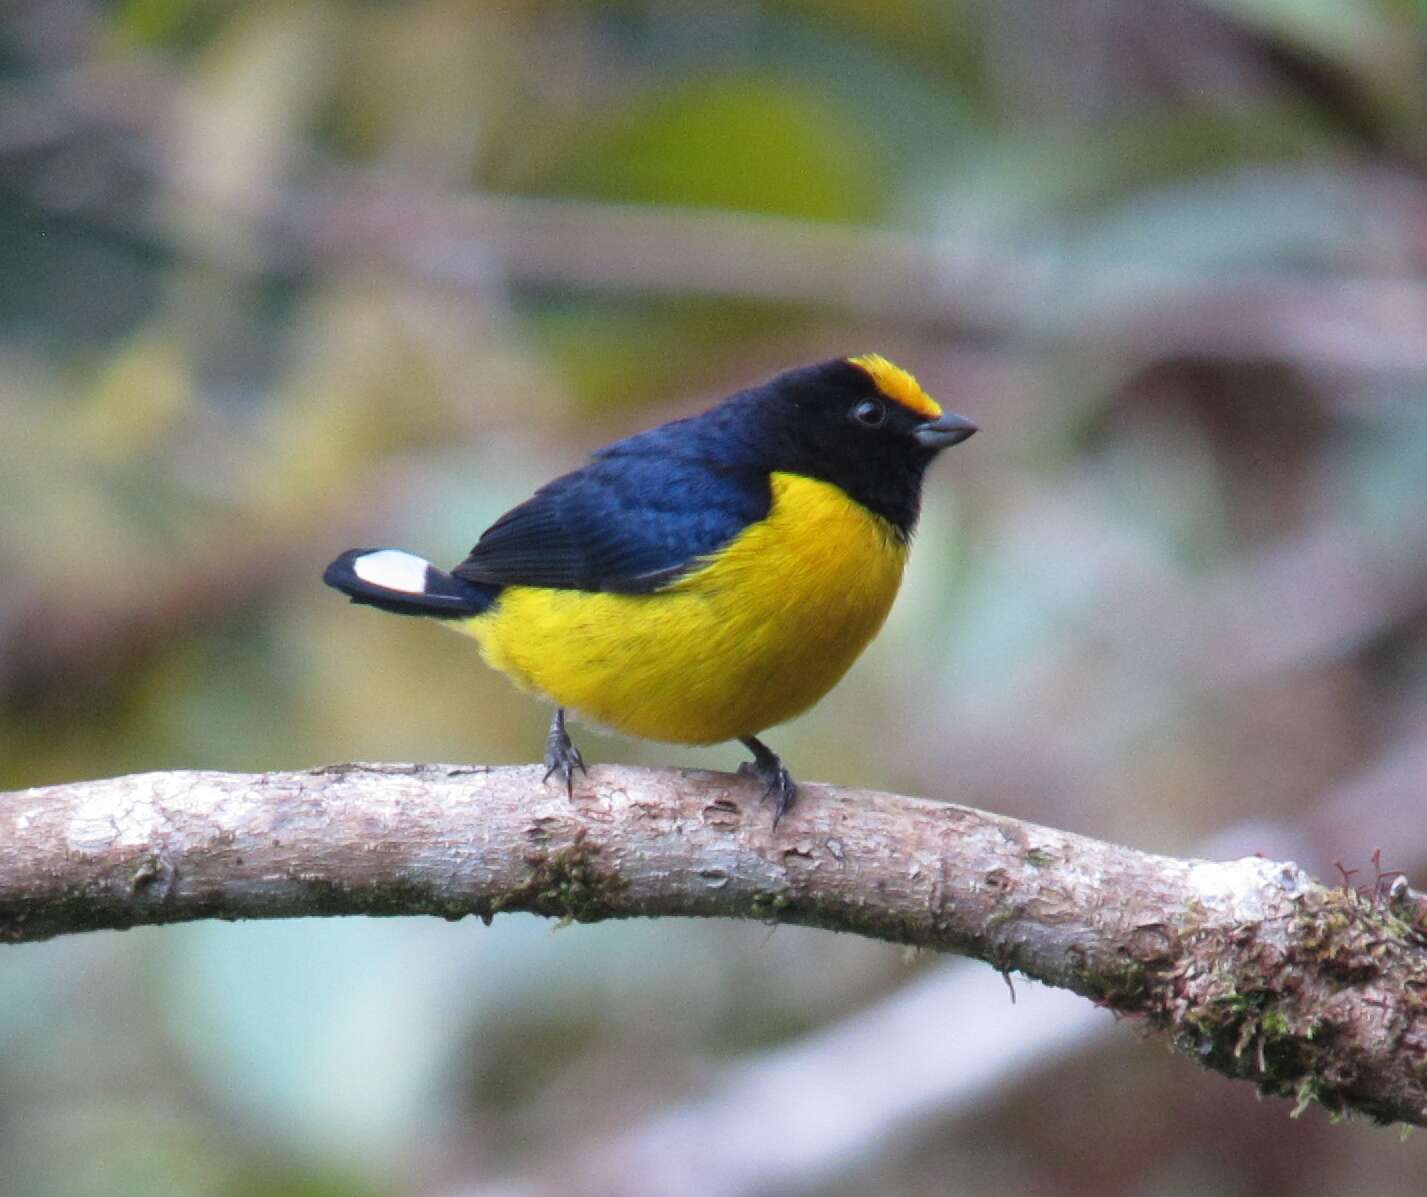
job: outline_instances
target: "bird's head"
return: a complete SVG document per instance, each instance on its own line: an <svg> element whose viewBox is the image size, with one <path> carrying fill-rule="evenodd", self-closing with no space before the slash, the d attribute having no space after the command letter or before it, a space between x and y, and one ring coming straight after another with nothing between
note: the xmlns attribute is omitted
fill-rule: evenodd
<svg viewBox="0 0 1427 1197"><path fill-rule="evenodd" d="M769 440L773 467L831 482L893 525L903 536L910 536L918 515L921 485L926 468L941 451L969 438L978 428L967 418L943 411L908 372L875 353L831 360L786 372L759 389L762 411L770 423Z"/></svg>

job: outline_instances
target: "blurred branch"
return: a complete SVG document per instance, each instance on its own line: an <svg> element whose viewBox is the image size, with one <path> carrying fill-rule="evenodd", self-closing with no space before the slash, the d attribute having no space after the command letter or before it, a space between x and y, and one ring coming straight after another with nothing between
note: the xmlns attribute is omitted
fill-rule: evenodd
<svg viewBox="0 0 1427 1197"><path fill-rule="evenodd" d="M1341 271L1308 279L1292 268L1228 268L1211 276L1154 263L1084 261L1062 246L1027 246L992 238L931 236L738 212L440 191L394 186L363 172L330 170L312 185L256 196L249 212L232 212L232 196L218 199L229 216L254 222L269 255L260 267L273 274L296 266L374 258L419 281L485 294L508 281L610 293L689 294L834 309L903 325L1019 339L1049 349L1066 344L1121 356L1128 347L1147 357L1185 354L1230 361L1282 358L1320 370L1427 371L1427 287L1415 280ZM168 180L181 202L214 203L199 180ZM1374 205L1372 179L1363 179L1363 204ZM213 246L189 245L188 253L213 252Z"/></svg>
<svg viewBox="0 0 1427 1197"><path fill-rule="evenodd" d="M254 515L240 529L224 523L221 532L192 547L173 546L150 562L132 585L118 585L112 577L99 578L87 589L20 582L0 597L0 711L29 704L51 710L61 706L83 717L115 678L131 679L145 659L172 644L176 630L211 624L267 595L296 572L310 577L311 563L325 554L333 541L361 528L366 511L378 509L405 486L413 468L409 458L398 456L353 472L346 485L329 484L319 496L304 499L300 510L277 519Z"/></svg>
<svg viewBox="0 0 1427 1197"><path fill-rule="evenodd" d="M720 774L600 767L569 803L532 768L346 764L304 772L246 775L199 772L156 773L0 794L0 940L23 942L79 931L210 918L434 914L450 918L520 910L579 922L635 916L749 917L842 930L978 958L1070 990L1169 1031L1180 1050L1228 1076L1252 1080L1264 1091L1384 1120L1427 1125L1427 903L1399 877L1361 893L1322 887L1293 865L1252 858L1223 863L1156 856L961 806L809 784L796 811L776 834L765 811L746 800L750 782Z"/></svg>
<svg viewBox="0 0 1427 1197"><path fill-rule="evenodd" d="M39 205L96 222L222 267L288 278L325 263L375 260L428 285L486 293L510 281L608 293L691 294L827 308L930 329L1016 337L1028 344L1155 356L1186 354L1231 361L1282 358L1313 369L1368 371L1427 371L1427 285L1337 254L1330 270L1306 274L1294 252L1282 264L1175 265L1173 258L1086 251L1051 228L1041 238L920 234L732 211L516 196L403 182L376 168L346 168L309 160L297 179L246 180L238 187L208 161L182 163L165 137L169 119L202 103L180 76L152 61L57 72L0 93L0 156L59 154L82 134L101 134L108 153L85 149L88 185L58 189L45 171L9 170L7 184ZM1333 185L1340 207L1364 212L1405 245L1416 245L1427 211L1411 173L1379 166L1335 170ZM1325 186L1321 167L1285 166L1245 181L1245 205L1257 211L1284 194L1313 193ZM123 181L139 179L159 191L166 204L141 204ZM173 227L173 211L202 215L196 226Z"/></svg>
<svg viewBox="0 0 1427 1197"><path fill-rule="evenodd" d="M127 674L143 656L171 643L175 629L214 621L270 588L294 562L308 563L323 550L309 547L305 539L283 540L290 528L267 539L228 537L211 553L157 563L146 578L141 601L131 591L115 588L104 594L99 587L83 601L66 602L52 589L37 587L19 591L0 606L0 710L9 704L52 703L57 696L72 704L86 693L100 691L110 678Z"/></svg>
<svg viewBox="0 0 1427 1197"><path fill-rule="evenodd" d="M1110 1017L1063 990L1017 985L1014 1009L1002 981L963 960L924 972L870 1007L802 1038L725 1069L708 1091L672 1101L626 1128L608 1128L556 1141L552 1160L527 1177L487 1180L434 1190L446 1197L660 1197L749 1197L824 1192L855 1169L863 1174L937 1122L988 1104L998 1094L1072 1059L1114 1031Z"/></svg>

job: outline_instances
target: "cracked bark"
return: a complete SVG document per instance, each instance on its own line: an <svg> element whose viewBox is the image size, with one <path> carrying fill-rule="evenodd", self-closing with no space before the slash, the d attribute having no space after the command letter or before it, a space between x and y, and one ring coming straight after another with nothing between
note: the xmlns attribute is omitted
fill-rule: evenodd
<svg viewBox="0 0 1427 1197"><path fill-rule="evenodd" d="M285 774L158 773L0 793L0 942L35 941L66 933L193 920L365 914L459 917L519 910L578 922L637 916L746 917L840 930L977 958L1068 989L1169 1032L1176 1046L1211 1069L1256 1083L1262 1091L1388 1122L1427 1123L1427 900L1399 879L1364 893L1319 885L1296 866L1255 857L1220 863L1157 856L954 804L809 784L777 832L747 779L716 773L600 767L578 785L572 803L533 768L353 764Z"/></svg>

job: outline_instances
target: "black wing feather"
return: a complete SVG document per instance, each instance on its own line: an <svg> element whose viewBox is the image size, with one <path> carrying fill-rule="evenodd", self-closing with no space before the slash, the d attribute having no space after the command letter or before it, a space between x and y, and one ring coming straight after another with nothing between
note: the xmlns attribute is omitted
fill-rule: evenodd
<svg viewBox="0 0 1427 1197"><path fill-rule="evenodd" d="M771 501L767 471L697 456L670 456L660 436L644 434L603 450L587 467L553 481L491 525L465 561L451 572L457 577L475 582L635 594L655 591L731 540L750 523L766 517Z"/></svg>

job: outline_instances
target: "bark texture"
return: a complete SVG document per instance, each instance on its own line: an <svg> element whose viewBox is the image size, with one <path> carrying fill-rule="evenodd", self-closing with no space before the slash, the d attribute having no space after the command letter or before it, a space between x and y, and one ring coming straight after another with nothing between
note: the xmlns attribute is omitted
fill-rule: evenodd
<svg viewBox="0 0 1427 1197"><path fill-rule="evenodd" d="M428 914L448 918L522 911L582 922L634 916L746 917L840 930L977 958L1080 994L1168 1031L1177 1047L1212 1069L1256 1083L1262 1091L1388 1122L1427 1124L1427 900L1399 880L1360 891L1322 886L1292 865L1252 857L1226 863L1161 857L961 806L860 790L804 785L796 808L775 831L751 780L718 773L599 767L577 785L573 802L533 768L350 764L285 774L153 773L0 794L0 942L32 941L72 932L209 918Z"/></svg>

